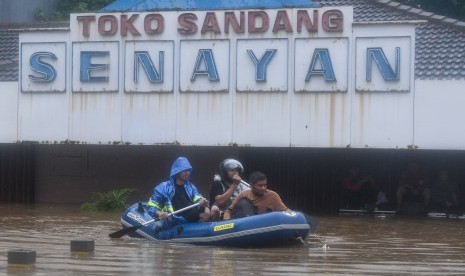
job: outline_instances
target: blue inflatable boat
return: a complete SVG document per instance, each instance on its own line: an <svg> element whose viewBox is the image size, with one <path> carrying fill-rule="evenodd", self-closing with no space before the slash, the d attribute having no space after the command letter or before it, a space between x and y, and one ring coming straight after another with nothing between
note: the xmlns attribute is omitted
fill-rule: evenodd
<svg viewBox="0 0 465 276"><path fill-rule="evenodd" d="M121 219L123 229L109 235L113 238L120 237L127 234L133 237L145 238L156 241L197 244L199 245L232 246L248 247L289 245L303 243L310 232L316 232L318 225L317 220L308 216L301 212L291 211L273 212L236 219L209 222L179 223L173 218L169 218L162 222L154 220L148 213L145 203L136 203L129 207L124 213Z"/></svg>

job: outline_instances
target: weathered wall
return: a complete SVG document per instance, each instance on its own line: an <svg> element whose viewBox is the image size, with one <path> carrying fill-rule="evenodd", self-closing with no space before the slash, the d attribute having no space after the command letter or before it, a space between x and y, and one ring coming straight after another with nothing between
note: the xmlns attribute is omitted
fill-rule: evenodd
<svg viewBox="0 0 465 276"><path fill-rule="evenodd" d="M451 170L451 175L463 188L465 183L460 180L465 179L465 151L396 150L378 149L335 149L212 147L148 146L106 146L84 145L36 145L35 170L36 202L53 203L76 203L89 202L93 193L107 191L119 188L130 187L138 189L130 201L147 200L155 184L167 179L171 164L179 156L187 156L193 165L195 172L192 179L204 196L208 197L208 190L220 161L229 157L236 158L242 162L245 168L244 178L255 170L260 170L268 174L270 188L278 192L290 207L315 212L337 211L342 205L342 195L341 179L350 167L356 165L375 178L378 184L387 194L391 204L395 204L395 192L401 173L406 169L409 162L416 161L427 171L431 179L435 178L439 169L445 167Z"/></svg>
<svg viewBox="0 0 465 276"><path fill-rule="evenodd" d="M37 145L36 189L36 202L80 203L90 201L93 193L108 191L113 189L130 187L139 189L134 195L134 199L147 201L155 184L167 180L172 162L179 156L187 156L194 168L193 182L198 185L204 196L208 196L208 188L218 165L222 159L228 156L237 156L237 148L193 147L165 146L119 146L97 145Z"/></svg>
<svg viewBox="0 0 465 276"><path fill-rule="evenodd" d="M35 157L35 147L31 144L0 144L0 202L30 203L35 201L35 165L34 161Z"/></svg>
<svg viewBox="0 0 465 276"><path fill-rule="evenodd" d="M416 80L416 85L414 113L414 123L415 145L420 148L441 149L448 149L465 150L465 126L464 122L465 114L465 80Z"/></svg>

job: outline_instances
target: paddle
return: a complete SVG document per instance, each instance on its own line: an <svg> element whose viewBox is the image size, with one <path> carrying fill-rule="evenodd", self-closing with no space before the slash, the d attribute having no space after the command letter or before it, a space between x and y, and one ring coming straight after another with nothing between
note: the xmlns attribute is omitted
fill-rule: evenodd
<svg viewBox="0 0 465 276"><path fill-rule="evenodd" d="M246 182L243 180L239 181L246 186L250 188L250 184Z"/></svg>
<svg viewBox="0 0 465 276"><path fill-rule="evenodd" d="M115 232L109 234L110 239L111 238L120 238L126 235L133 233L142 227L143 227L149 224L160 220L158 217L157 219L153 219L145 222L139 225L137 225L129 227L124 228ZM201 200L198 201L198 202L192 205L183 208L173 212L168 215L168 217L185 211L191 209L200 205Z"/></svg>

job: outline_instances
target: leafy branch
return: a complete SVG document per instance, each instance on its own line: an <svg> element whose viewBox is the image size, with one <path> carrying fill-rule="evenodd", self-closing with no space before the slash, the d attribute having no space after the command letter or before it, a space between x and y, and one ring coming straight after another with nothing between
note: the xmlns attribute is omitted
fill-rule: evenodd
<svg viewBox="0 0 465 276"><path fill-rule="evenodd" d="M41 9L36 9L34 12L34 16L36 20L41 21L69 20L69 15L72 13L77 13L94 12L106 6L115 0L78 0L80 1L72 0L62 0L58 2L55 12L50 15L46 15Z"/></svg>
<svg viewBox="0 0 465 276"><path fill-rule="evenodd" d="M88 211L122 211L126 209L128 205L126 202L130 194L136 190L129 188L124 188L102 193L98 192L93 195L94 202L90 203L85 203L81 205L81 209Z"/></svg>

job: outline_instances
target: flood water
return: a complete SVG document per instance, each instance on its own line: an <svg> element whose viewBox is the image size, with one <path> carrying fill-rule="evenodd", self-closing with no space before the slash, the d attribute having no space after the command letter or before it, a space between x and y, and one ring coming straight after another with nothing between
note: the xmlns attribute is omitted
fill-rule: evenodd
<svg viewBox="0 0 465 276"><path fill-rule="evenodd" d="M226 248L172 244L130 238L110 239L107 234L120 229L119 214L105 213L92 213L80 211L78 206L46 205L4 205L0 206L0 275L194 275L303 275L307 274L344 275L465 275L465 220L410 218L395 216L319 216L320 226L318 233L309 237L305 245L295 247L255 249ZM16 267L8 265L7 251L16 249L36 250L37 257L35 265L28 267ZM95 241L95 251L91 254L76 254L71 252L69 243L73 240L90 240Z"/></svg>

